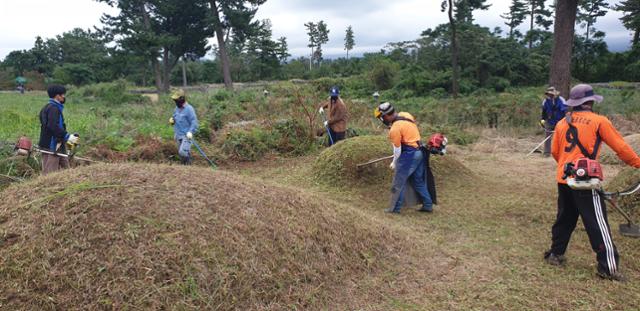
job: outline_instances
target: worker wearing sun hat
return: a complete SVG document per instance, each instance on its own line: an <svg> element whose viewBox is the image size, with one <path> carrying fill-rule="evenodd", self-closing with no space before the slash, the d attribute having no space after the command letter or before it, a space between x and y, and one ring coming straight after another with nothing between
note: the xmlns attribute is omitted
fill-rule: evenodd
<svg viewBox="0 0 640 311"><path fill-rule="evenodd" d="M636 168L640 168L640 158L622 137L607 118L593 112L593 105L603 101L603 97L594 93L593 89L590 85L580 84L571 89L570 98L566 103L571 108L564 119L560 120L555 129L551 152L557 163L556 180L558 184L558 211L556 220L552 227L552 243L550 248L544 255L545 261L552 265L563 265L566 260L564 255L577 221L581 217L593 249L597 256L597 275L603 278L619 281L625 280L618 268L619 257L616 247L613 243L607 216L605 203L598 190L582 190L571 188L564 179L565 171L565 164L573 162L581 158L588 158L592 160L597 160L602 141L611 147L624 162Z"/></svg>
<svg viewBox="0 0 640 311"><path fill-rule="evenodd" d="M540 124L545 130L545 138L553 135L556 124L563 118L568 109L566 105L565 100L556 89L555 87L551 86L545 92L545 98L542 103L542 108ZM548 157L550 155L552 138L550 138L545 141L543 155Z"/></svg>
<svg viewBox="0 0 640 311"><path fill-rule="evenodd" d="M174 127L174 138L178 146L178 151L182 164L188 165L192 163L191 149L193 134L198 130L198 120L194 108L187 102L184 90L179 89L172 92L171 99L175 102L176 107L172 116L168 122Z"/></svg>

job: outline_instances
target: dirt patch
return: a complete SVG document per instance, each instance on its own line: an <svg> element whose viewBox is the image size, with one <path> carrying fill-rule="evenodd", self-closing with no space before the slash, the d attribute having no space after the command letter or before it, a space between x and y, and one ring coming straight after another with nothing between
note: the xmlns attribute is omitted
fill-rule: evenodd
<svg viewBox="0 0 640 311"><path fill-rule="evenodd" d="M0 247L0 293L9 293L11 297L0 294L0 302L9 309L221 309L319 309L335 307L340 302L347 309L370 304L369 297L384 297L397 290L391 283L401 273L407 258L418 258L407 231L400 233L367 215L302 192L237 177L233 174L179 166L130 164L99 164L49 175L9 188L2 193L0 217L8 220L0 226L0 231L19 235L11 245Z"/></svg>

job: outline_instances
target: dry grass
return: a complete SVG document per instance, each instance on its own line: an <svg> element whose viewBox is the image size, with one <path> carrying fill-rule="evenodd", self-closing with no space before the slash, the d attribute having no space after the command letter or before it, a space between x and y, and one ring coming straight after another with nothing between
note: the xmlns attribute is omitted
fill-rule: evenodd
<svg viewBox="0 0 640 311"><path fill-rule="evenodd" d="M452 148L452 154L436 158L435 168L440 202L432 215L405 210L399 216L382 213L387 204L389 171L386 163L380 167L381 178L361 179L350 164L391 153L384 137L350 139L326 150L319 157L271 158L259 162L228 167L232 172L215 172L172 166L138 165L95 166L77 170L77 176L64 182L57 174L7 189L0 204L0 279L0 305L9 309L189 309L464 310L640 310L640 269L638 240L621 237L614 228L613 238L621 254L621 267L630 281L623 284L599 280L595 275L595 260L585 232L579 224L569 245L567 266L560 269L543 264L542 255L550 244L550 229L556 213L555 163L552 159L526 155L535 140L490 132L476 145ZM327 183L317 177L319 162L343 159L350 170L330 173L341 182ZM623 220L616 212L608 213L612 229ZM605 170L611 177L618 167L608 165ZM175 204L176 198L184 200L184 204Z"/></svg>
<svg viewBox="0 0 640 311"><path fill-rule="evenodd" d="M390 263L409 263L416 256L405 233L345 206L325 201L314 195L236 177L232 174L177 166L123 164L119 165L97 165L51 175L9 188L4 192L0 210L0 306L9 309L190 309L257 309L318 308L341 305L345 307L372 304L397 290L388 283L404 272Z"/></svg>
<svg viewBox="0 0 640 311"><path fill-rule="evenodd" d="M623 164L623 163L612 149L604 143L603 144L600 154L600 158L599 156L601 162L607 164ZM640 153L640 134L632 134L634 135L625 136L624 139L634 150L636 153Z"/></svg>

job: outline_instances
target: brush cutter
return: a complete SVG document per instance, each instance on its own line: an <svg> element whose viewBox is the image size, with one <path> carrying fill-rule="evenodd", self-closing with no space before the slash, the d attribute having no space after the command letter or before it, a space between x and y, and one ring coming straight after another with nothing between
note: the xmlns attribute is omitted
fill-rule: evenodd
<svg viewBox="0 0 640 311"><path fill-rule="evenodd" d="M330 130L328 125L326 125L324 126L328 136L329 137L330 145L332 145L334 144L333 139L331 135ZM327 119L324 113L324 110L320 110L320 114L322 115L324 123L322 124L326 123Z"/></svg>
<svg viewBox="0 0 640 311"><path fill-rule="evenodd" d="M528 156L534 153L539 148L547 141L554 136L552 135L550 135L547 137L527 154L527 156ZM554 131L551 131L551 133L554 133Z"/></svg>
<svg viewBox="0 0 640 311"><path fill-rule="evenodd" d="M634 194L640 190L640 183L623 191L617 192L605 192L601 190L599 192L602 197L606 200L627 220L627 224L620 224L619 227L620 234L629 237L640 238L640 227L632 221L629 215L620 208L617 204L617 200L622 197Z"/></svg>
<svg viewBox="0 0 640 311"><path fill-rule="evenodd" d="M393 157L393 155L389 156L388 156L372 160L365 163L357 164L356 167L358 168L372 164L389 159L392 159Z"/></svg>
<svg viewBox="0 0 640 311"><path fill-rule="evenodd" d="M80 160L81 161L92 163L101 163L101 162L93 160L86 158L75 156L75 153L70 155L63 153L58 153L45 150L37 149L39 148L34 148L34 151L38 152L42 154L46 154L59 156L64 158Z"/></svg>
<svg viewBox="0 0 640 311"><path fill-rule="evenodd" d="M194 140L196 139L192 139L191 141L194 145L198 151L207 161L211 166L214 169L218 168L217 167L215 163L207 157L207 156L196 141Z"/></svg>

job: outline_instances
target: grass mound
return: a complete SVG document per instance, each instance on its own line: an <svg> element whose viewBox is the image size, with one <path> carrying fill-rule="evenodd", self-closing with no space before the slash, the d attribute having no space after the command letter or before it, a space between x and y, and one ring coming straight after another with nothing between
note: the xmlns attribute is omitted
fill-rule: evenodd
<svg viewBox="0 0 640 311"><path fill-rule="evenodd" d="M640 181L640 170L631 167L627 167L623 169L611 180L607 186L607 191L622 191L634 186ZM635 194L620 198L619 205L632 215L633 219L637 221L637 218L640 214L640 192L635 193Z"/></svg>
<svg viewBox="0 0 640 311"><path fill-rule="evenodd" d="M610 147L603 143L603 145L600 156L600 162L607 164L623 164L616 154ZM640 134L635 134L624 137L624 140L633 148L636 153L640 153Z"/></svg>
<svg viewBox="0 0 640 311"><path fill-rule="evenodd" d="M344 140L325 150L318 156L312 168L316 180L322 183L346 185L357 184L385 184L390 182L393 174L389 168L390 160L381 161L376 163L358 168L357 165L375 159L391 155L393 150L386 137L378 135L376 136L360 136ZM444 176L471 176L472 172L456 159L450 156L432 156L430 164L437 181Z"/></svg>
<svg viewBox="0 0 640 311"><path fill-rule="evenodd" d="M265 185L224 172L177 166L142 164L101 164L50 175L7 188L2 194L0 211L0 305L12 310L121 309L320 309L343 304L364 304L369 297L371 277L394 271L390 261L403 261L400 256L409 244L404 235L385 227L367 215L291 189Z"/></svg>

